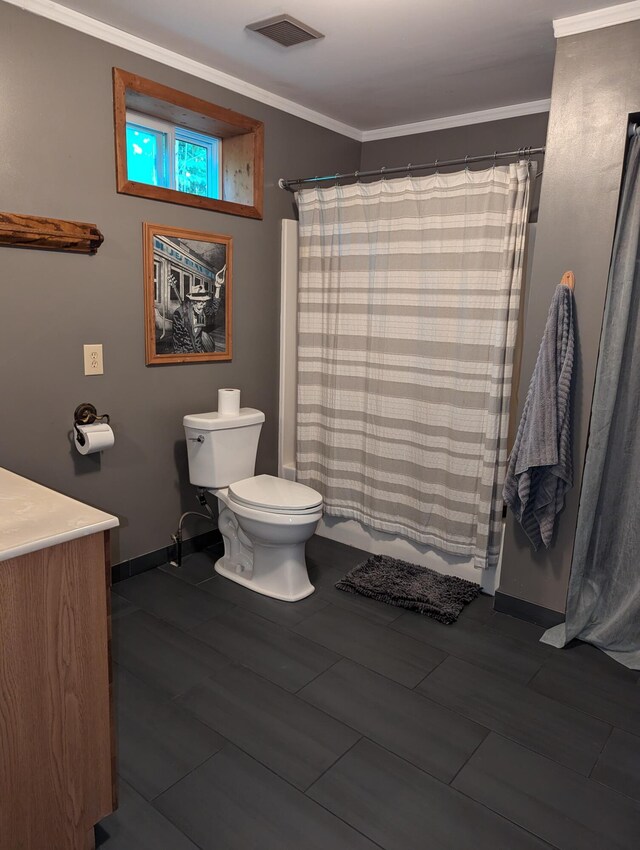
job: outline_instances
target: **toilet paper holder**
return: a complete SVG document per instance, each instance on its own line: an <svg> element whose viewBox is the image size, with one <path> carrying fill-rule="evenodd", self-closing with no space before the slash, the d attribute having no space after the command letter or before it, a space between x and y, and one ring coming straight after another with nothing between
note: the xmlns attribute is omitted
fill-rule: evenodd
<svg viewBox="0 0 640 850"><path fill-rule="evenodd" d="M85 442L85 436L79 428L78 425L86 425L93 424L97 422L105 422L109 424L110 418L108 414L99 415L95 406L90 403L82 403L74 410L74 426L77 441L80 446L84 446Z"/></svg>

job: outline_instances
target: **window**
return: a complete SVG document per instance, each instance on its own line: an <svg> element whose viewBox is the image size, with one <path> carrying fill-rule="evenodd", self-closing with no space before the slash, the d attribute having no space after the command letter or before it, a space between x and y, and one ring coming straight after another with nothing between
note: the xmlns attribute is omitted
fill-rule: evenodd
<svg viewBox="0 0 640 850"><path fill-rule="evenodd" d="M165 134L145 126L140 122L133 123L127 116L127 152L128 176L132 181L147 183L153 185L166 185L164 173L164 164L166 144Z"/></svg>
<svg viewBox="0 0 640 850"><path fill-rule="evenodd" d="M172 189L209 198L221 198L220 139L128 110L126 124L127 154L127 175L129 180Z"/></svg>
<svg viewBox="0 0 640 850"><path fill-rule="evenodd" d="M184 298L184 291L181 285L181 279L180 270L174 267L170 267L169 275L170 297L170 301L181 302Z"/></svg>
<svg viewBox="0 0 640 850"><path fill-rule="evenodd" d="M122 193L255 218L262 218L263 190L263 126L262 122L127 72L113 68L117 191Z"/></svg>

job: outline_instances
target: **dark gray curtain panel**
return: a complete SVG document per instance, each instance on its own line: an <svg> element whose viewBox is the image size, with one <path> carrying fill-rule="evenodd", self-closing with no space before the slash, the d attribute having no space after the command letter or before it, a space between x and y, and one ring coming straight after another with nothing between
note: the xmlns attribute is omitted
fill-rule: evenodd
<svg viewBox="0 0 640 850"><path fill-rule="evenodd" d="M630 148L624 182L607 297L592 410L590 430L567 601L566 622L547 631L542 641L560 647L575 638L591 643L629 668L640 669L640 527L638 477L640 469L640 332L639 322L640 286L640 137L635 137ZM579 283L575 291L579 303Z"/></svg>

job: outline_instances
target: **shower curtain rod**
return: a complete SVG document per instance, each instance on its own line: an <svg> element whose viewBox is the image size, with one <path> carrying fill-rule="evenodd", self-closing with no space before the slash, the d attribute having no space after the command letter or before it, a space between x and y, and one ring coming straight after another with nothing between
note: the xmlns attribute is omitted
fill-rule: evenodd
<svg viewBox="0 0 640 850"><path fill-rule="evenodd" d="M447 160L437 160L431 163L401 166L389 168L384 167L375 170L359 171L344 174L338 173L330 175L292 179L278 179L278 186L282 189L294 192L293 186L299 186L304 184L322 182L340 179L355 178L374 176L386 176L391 174L404 173L463 164L465 165L485 161L517 157L528 157L545 154L545 147L524 147L515 151L501 152L495 152L491 154Z"/></svg>

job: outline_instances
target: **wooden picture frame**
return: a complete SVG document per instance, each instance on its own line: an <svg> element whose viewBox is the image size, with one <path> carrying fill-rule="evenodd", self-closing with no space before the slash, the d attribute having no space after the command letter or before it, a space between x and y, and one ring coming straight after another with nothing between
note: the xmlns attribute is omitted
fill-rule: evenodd
<svg viewBox="0 0 640 850"><path fill-rule="evenodd" d="M158 365L232 360L232 237L143 222L143 235L145 331L146 365Z"/></svg>

